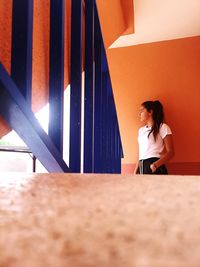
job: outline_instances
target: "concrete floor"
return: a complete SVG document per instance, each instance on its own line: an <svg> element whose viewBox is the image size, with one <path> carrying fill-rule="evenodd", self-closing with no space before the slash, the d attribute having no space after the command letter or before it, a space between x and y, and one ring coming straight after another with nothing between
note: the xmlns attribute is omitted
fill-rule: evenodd
<svg viewBox="0 0 200 267"><path fill-rule="evenodd" d="M200 176L159 176L87 175L65 174L36 174L0 173L0 267L7 267L121 267L200 267Z"/></svg>

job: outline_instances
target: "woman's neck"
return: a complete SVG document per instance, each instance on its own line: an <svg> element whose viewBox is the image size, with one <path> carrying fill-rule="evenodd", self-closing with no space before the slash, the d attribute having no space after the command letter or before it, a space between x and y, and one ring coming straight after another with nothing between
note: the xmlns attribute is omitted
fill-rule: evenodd
<svg viewBox="0 0 200 267"><path fill-rule="evenodd" d="M153 120L154 119L150 118L146 121L146 126L148 127L152 127L153 125Z"/></svg>

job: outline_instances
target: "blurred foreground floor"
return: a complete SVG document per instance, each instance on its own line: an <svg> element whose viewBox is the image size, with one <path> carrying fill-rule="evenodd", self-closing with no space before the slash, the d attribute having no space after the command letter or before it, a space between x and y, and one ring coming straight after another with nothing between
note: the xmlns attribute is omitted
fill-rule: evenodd
<svg viewBox="0 0 200 267"><path fill-rule="evenodd" d="M149 267L200 267L200 176L144 176L57 174L34 174L0 173L0 267L7 267Z"/></svg>

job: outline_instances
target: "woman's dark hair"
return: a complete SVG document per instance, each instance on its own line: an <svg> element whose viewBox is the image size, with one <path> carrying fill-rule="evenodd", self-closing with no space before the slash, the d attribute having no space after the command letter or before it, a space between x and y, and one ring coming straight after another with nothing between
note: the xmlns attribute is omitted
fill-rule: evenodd
<svg viewBox="0 0 200 267"><path fill-rule="evenodd" d="M159 132L160 126L163 122L164 120L164 116L163 107L159 100L155 100L157 101L146 101L142 103L142 107L143 105L147 110L148 112L152 111L153 124L151 130L148 135L148 138L152 132L155 140Z"/></svg>

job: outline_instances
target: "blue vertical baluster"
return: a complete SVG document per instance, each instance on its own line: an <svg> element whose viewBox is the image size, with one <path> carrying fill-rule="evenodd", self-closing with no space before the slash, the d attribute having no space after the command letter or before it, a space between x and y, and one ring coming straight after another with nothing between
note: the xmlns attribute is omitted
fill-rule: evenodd
<svg viewBox="0 0 200 267"><path fill-rule="evenodd" d="M49 99L49 135L55 145L62 155L63 151L63 112L64 90L64 0L51 0L50 3L50 68Z"/></svg>
<svg viewBox="0 0 200 267"><path fill-rule="evenodd" d="M111 82L109 72L108 73L108 80L107 84L109 95L110 116L110 124L109 122L110 128L110 153L109 151L110 159L110 171L111 173L115 173L115 164L114 160L115 156L115 126L117 122L116 118L116 114L114 98L113 95Z"/></svg>
<svg viewBox="0 0 200 267"><path fill-rule="evenodd" d="M123 155L122 145L120 135L118 132L119 140L119 151L118 166L118 173L121 173L121 160L124 156Z"/></svg>
<svg viewBox="0 0 200 267"><path fill-rule="evenodd" d="M94 94L94 70L93 66L94 62L94 0L85 0L85 96L84 103L85 101L84 118L84 173L90 173L94 172L94 126L93 122L94 116L94 100L93 102Z"/></svg>
<svg viewBox="0 0 200 267"><path fill-rule="evenodd" d="M117 167L117 159L118 155L117 151L118 153L117 142L118 134L117 127L117 123L115 123L114 136L114 169L116 174L118 170Z"/></svg>
<svg viewBox="0 0 200 267"><path fill-rule="evenodd" d="M70 102L70 152L69 165L71 172L80 172L81 154L81 97L82 75L82 0L73 0L72 3L71 27L71 79Z"/></svg>
<svg viewBox="0 0 200 267"><path fill-rule="evenodd" d="M114 148L114 152L112 152L112 157L114 157L114 159L116 155L116 159L116 160L113 161L115 173L121 173L121 158L123 158L123 152L121 140L120 131L119 127L117 114L114 97L110 76L109 75L108 84L108 85L110 89L112 101L113 111L113 117L114 117L112 125L114 125L111 127L115 128L113 135L112 135L115 140L113 143L113 145L115 148L112 147L113 150Z"/></svg>
<svg viewBox="0 0 200 267"><path fill-rule="evenodd" d="M123 154L119 129L115 105L110 77L106 55L101 33L97 10L95 8L95 91L94 128L94 172L103 173L121 173L121 157L123 157Z"/></svg>
<svg viewBox="0 0 200 267"><path fill-rule="evenodd" d="M111 104L112 102L111 109L111 134L110 132L111 144L110 146L111 150L111 155L110 153L111 157L110 159L111 161L111 173L115 173L114 166L114 136L115 122L116 124L114 117L113 111L114 109L114 105L112 97L111 98Z"/></svg>
<svg viewBox="0 0 200 267"><path fill-rule="evenodd" d="M13 0L12 17L12 44L11 67L11 75L17 86L29 105L31 107L32 85L32 46L33 24L33 0Z"/></svg>
<svg viewBox="0 0 200 267"><path fill-rule="evenodd" d="M102 126L103 128L102 121L102 103L101 105L102 99L102 43L101 32L98 17L96 6L95 7L94 29L95 35L94 33L95 43L95 85L94 106L94 172L97 173L101 173L102 171Z"/></svg>
<svg viewBox="0 0 200 267"><path fill-rule="evenodd" d="M107 136L108 142L107 140L108 146L108 157L107 155L108 161L108 173L112 173L112 135L111 137L113 124L112 117L112 106L113 104L111 100L111 96L109 90L109 88L107 88L108 92L107 97L107 101L108 109L107 107L108 112L107 125Z"/></svg>
<svg viewBox="0 0 200 267"><path fill-rule="evenodd" d="M108 129L109 119L108 121L109 115L108 99L107 80L107 73L105 69L105 56L103 53L103 62L104 70L102 76L102 172L104 173L108 173L109 161L109 146L108 141L109 143L108 136Z"/></svg>

